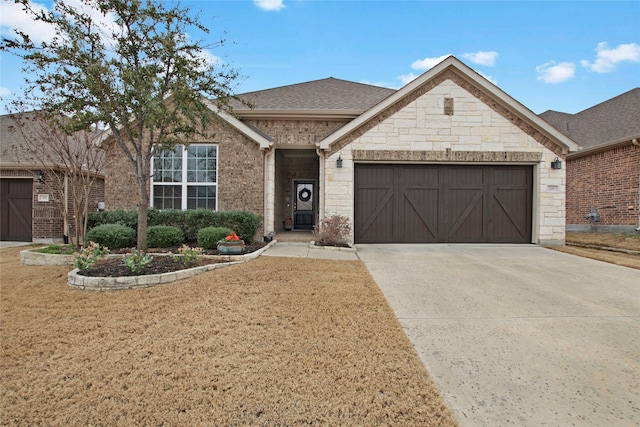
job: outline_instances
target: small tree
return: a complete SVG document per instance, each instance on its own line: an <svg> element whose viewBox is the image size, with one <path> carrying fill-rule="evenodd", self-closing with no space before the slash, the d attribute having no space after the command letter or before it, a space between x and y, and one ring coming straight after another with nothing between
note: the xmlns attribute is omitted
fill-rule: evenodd
<svg viewBox="0 0 640 427"><path fill-rule="evenodd" d="M16 37L3 39L1 49L21 56L27 65L26 82L37 108L66 115L71 119L66 127L74 130L87 129L94 123L104 123L108 128L112 138L129 161L136 177L138 200L138 248L145 250L147 246L147 212L150 204L149 185L151 159L158 150L172 148L176 143L187 144L194 134L206 135L207 126L214 116L211 109L227 110L233 82L238 74L209 59L203 43L189 37L187 30L210 31L190 15L190 9L177 6L166 7L162 1L122 0L80 0L81 6L75 7L62 0L55 0L53 11L37 10L26 0L13 0L24 5L24 10L35 20L51 25L57 35L50 41L35 43L29 35L16 30ZM222 40L209 47L224 45ZM212 104L203 95L215 99Z"/></svg>
<svg viewBox="0 0 640 427"><path fill-rule="evenodd" d="M14 123L9 131L18 132L22 137L24 143L12 145L10 155L11 159L29 171L35 168L42 170L47 178L47 184L54 194L54 199L64 218L64 234L70 237L71 243L78 246L83 242L86 234L90 195L96 181L104 169L105 159L104 152L99 148L98 143L102 133L96 129L78 131L68 135L59 124L65 121L62 117L55 118L38 111L11 115ZM69 227L69 220L73 215L74 221L73 227Z"/></svg>

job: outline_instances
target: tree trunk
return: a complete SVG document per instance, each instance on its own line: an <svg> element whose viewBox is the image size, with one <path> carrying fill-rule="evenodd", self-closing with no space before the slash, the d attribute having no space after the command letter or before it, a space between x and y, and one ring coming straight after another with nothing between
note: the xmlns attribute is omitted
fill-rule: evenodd
<svg viewBox="0 0 640 427"><path fill-rule="evenodd" d="M141 251L147 251L147 216L149 205L149 196L147 184L147 175L139 172L137 177L139 194L138 216L137 235L137 249Z"/></svg>

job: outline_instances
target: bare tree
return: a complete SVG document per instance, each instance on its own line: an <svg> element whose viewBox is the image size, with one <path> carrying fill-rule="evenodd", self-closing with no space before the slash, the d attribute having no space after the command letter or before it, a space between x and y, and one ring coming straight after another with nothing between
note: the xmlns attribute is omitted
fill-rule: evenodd
<svg viewBox="0 0 640 427"><path fill-rule="evenodd" d="M64 217L64 232L70 239L70 243L78 246L83 243L87 230L90 195L105 166L105 152L98 146L103 133L95 128L68 133L64 129L62 125L66 120L62 117L54 117L38 111L28 113L12 114L13 125L10 126L10 131L19 133L22 138L21 143L14 143L10 148L12 160L27 170L39 169L45 174L48 186L54 194L54 200Z"/></svg>

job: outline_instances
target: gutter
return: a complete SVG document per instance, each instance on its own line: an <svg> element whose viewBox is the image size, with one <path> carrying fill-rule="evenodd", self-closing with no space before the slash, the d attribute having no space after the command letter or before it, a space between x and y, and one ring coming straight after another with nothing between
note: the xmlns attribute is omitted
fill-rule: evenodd
<svg viewBox="0 0 640 427"><path fill-rule="evenodd" d="M567 156L568 159L579 158L599 151L603 151L607 149L615 148L627 145L629 143L635 146L640 146L640 134L635 136L629 136L610 141L603 144L582 149L576 152L569 153Z"/></svg>

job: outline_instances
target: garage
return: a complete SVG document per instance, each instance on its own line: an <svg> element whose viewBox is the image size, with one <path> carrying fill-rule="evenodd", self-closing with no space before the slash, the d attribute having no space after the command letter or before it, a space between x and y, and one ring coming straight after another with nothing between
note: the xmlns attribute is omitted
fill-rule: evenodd
<svg viewBox="0 0 640 427"><path fill-rule="evenodd" d="M531 243L532 233L532 199L533 167L524 165L422 165L365 164L356 164L354 174L354 235L356 243Z"/></svg>
<svg viewBox="0 0 640 427"><path fill-rule="evenodd" d="M32 205L33 183L33 179L0 179L0 186L1 190L0 199L1 224L0 229L0 240L7 241L32 241Z"/></svg>

